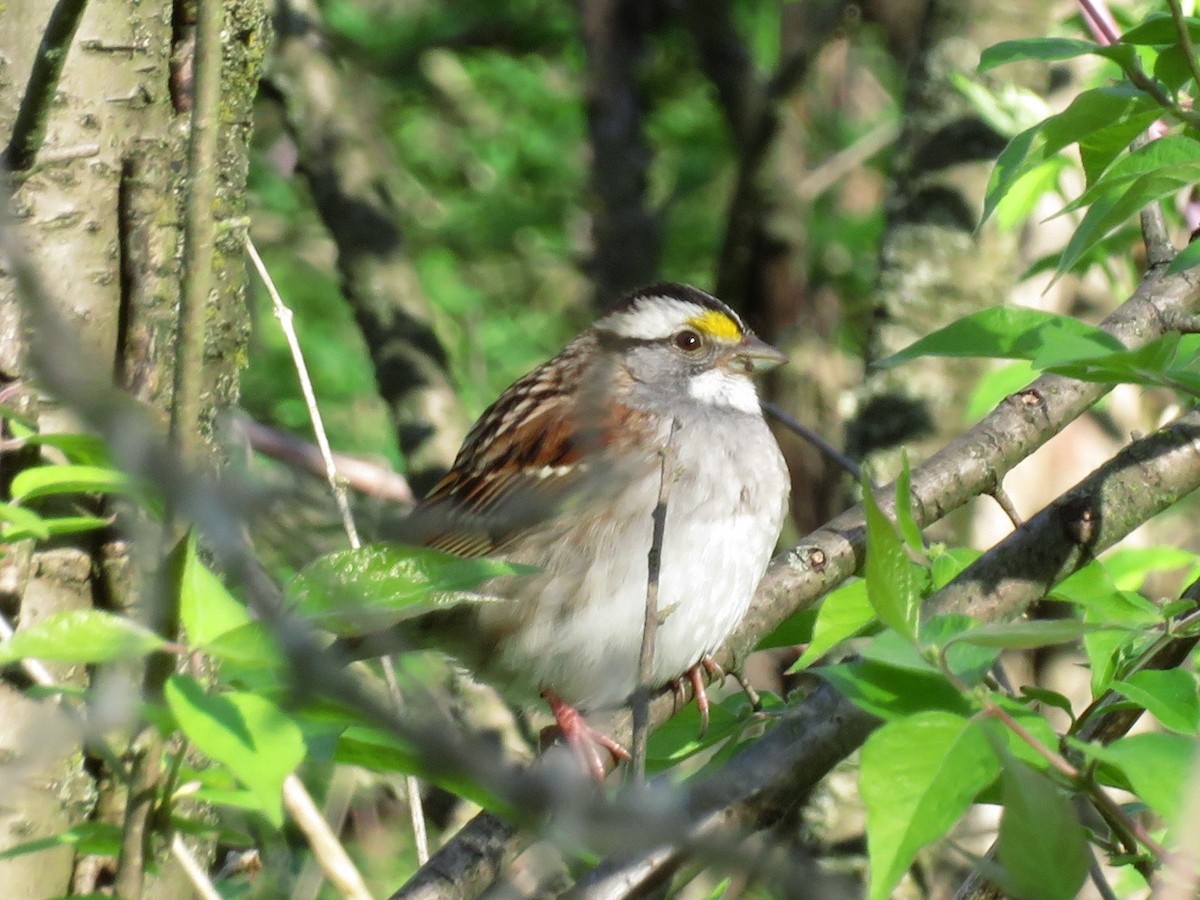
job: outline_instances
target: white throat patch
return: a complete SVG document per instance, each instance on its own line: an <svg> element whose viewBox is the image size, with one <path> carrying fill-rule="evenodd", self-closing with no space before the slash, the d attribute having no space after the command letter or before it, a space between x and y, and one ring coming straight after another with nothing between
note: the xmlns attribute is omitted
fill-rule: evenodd
<svg viewBox="0 0 1200 900"><path fill-rule="evenodd" d="M688 379L688 393L695 400L715 406L733 408L746 413L757 414L761 412L756 389L752 381L746 376L729 372L720 368L714 368Z"/></svg>

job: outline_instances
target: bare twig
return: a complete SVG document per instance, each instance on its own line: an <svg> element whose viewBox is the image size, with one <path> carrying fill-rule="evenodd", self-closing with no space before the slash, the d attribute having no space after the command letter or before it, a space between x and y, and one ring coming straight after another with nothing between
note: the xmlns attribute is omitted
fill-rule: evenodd
<svg viewBox="0 0 1200 900"><path fill-rule="evenodd" d="M1180 42L1189 70L1198 89L1200 89L1200 67L1191 38L1190 31L1179 0L1167 0L1175 24L1179 34Z"/></svg>
<svg viewBox="0 0 1200 900"><path fill-rule="evenodd" d="M850 474L856 482L861 481L861 469L859 464L844 454L837 447L772 402L761 402L762 409L770 416L788 429L810 443L830 460Z"/></svg>
<svg viewBox="0 0 1200 900"><path fill-rule="evenodd" d="M324 466L325 474L339 511L350 546L356 550L361 548L361 542L349 503L344 484L339 475L299 340L293 324L294 315L284 302L248 233L244 237L244 245L272 300L274 311L289 347ZM414 831L419 859L422 863L429 858L419 786L411 775L405 781L408 802L414 823ZM399 709L401 701L393 667L390 659L385 658L382 663L390 687L393 687L393 699ZM343 853L346 864L353 868L348 856ZM329 858L317 854L318 860Z"/></svg>
<svg viewBox="0 0 1200 900"><path fill-rule="evenodd" d="M661 559L670 494L676 475L676 450L674 437L679 426L678 419L672 418L665 445L660 451L660 486L656 505L652 513L652 541L648 553L648 580L646 594L644 619L639 657L637 686L632 699L633 720L631 772L635 781L643 781L645 776L646 748L649 725L649 704L654 688L652 678L657 632L661 621L658 601Z"/></svg>
<svg viewBox="0 0 1200 900"><path fill-rule="evenodd" d="M313 387L293 323L294 315L283 301L250 236L247 232L243 237L244 245L272 300L274 312L289 347L325 470L325 474L341 517L344 530L353 549L360 549L361 543L343 482L340 478L316 399Z"/></svg>
<svg viewBox="0 0 1200 900"><path fill-rule="evenodd" d="M59 79L72 41L87 4L85 0L60 0L55 5L43 34L16 117L12 124L12 135L4 154L5 166L16 174L32 167L43 142L47 120L56 95Z"/></svg>
<svg viewBox="0 0 1200 900"><path fill-rule="evenodd" d="M371 896L359 872L299 778L293 773L286 778L283 784L283 801L292 818L303 832L308 843L331 882L343 897L359 900L371 900Z"/></svg>
<svg viewBox="0 0 1200 900"><path fill-rule="evenodd" d="M240 414L236 419L236 427L245 437L250 447L256 452L322 478L327 477L325 464L319 448L290 434L263 424ZM358 493L408 506L416 503L413 491L406 478L388 467L335 451L333 457L339 479Z"/></svg>
<svg viewBox="0 0 1200 900"><path fill-rule="evenodd" d="M1004 489L1002 485L997 484L989 493L1012 523L1015 528L1019 528L1022 524L1022 520L1011 498Z"/></svg>
<svg viewBox="0 0 1200 900"><path fill-rule="evenodd" d="M195 858L187 846L181 834L177 832L173 836L171 842L171 853L190 880L197 894L204 900L222 900L221 894L217 890L204 869Z"/></svg>

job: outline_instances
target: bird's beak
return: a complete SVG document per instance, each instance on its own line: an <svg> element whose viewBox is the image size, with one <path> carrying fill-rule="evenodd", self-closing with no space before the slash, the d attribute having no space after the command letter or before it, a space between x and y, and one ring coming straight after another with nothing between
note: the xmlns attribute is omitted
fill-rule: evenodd
<svg viewBox="0 0 1200 900"><path fill-rule="evenodd" d="M784 353L755 336L747 335L737 347L732 350L725 364L729 369L747 374L753 374L770 370L787 362L788 358Z"/></svg>

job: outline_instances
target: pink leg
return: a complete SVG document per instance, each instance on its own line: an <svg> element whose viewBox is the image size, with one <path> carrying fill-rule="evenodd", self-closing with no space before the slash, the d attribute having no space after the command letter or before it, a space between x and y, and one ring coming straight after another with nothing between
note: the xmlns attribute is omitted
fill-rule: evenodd
<svg viewBox="0 0 1200 900"><path fill-rule="evenodd" d="M545 690L542 695L547 701L554 716L558 730L584 766L598 782L603 781L607 772L598 752L598 747L608 750L615 760L630 760L630 755L627 750L609 736L591 727L580 712L551 691Z"/></svg>

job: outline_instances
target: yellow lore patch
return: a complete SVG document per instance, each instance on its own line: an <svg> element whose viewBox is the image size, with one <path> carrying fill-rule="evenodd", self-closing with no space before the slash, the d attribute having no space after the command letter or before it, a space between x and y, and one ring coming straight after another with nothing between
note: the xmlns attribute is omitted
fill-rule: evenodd
<svg viewBox="0 0 1200 900"><path fill-rule="evenodd" d="M720 339L732 341L738 340L742 337L742 333L738 326L728 315L716 310L709 310L688 320L688 325L705 334Z"/></svg>

